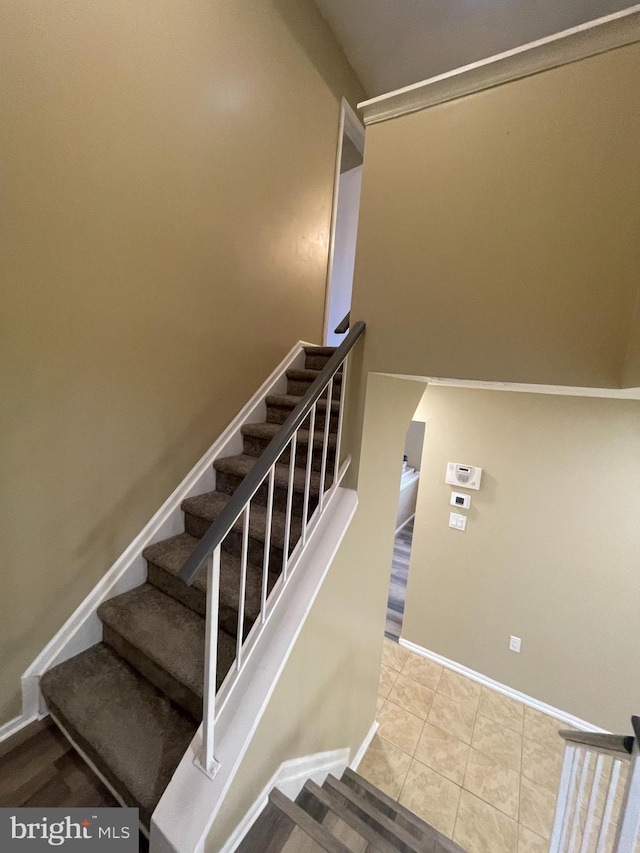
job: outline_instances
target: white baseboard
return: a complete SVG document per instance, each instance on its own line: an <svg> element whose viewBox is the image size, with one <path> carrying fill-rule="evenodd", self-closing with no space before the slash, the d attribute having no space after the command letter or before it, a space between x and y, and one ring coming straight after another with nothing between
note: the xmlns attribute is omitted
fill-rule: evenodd
<svg viewBox="0 0 640 853"><path fill-rule="evenodd" d="M357 771L358 768L369 746L379 727L379 721L374 721L353 759L349 765L352 770Z"/></svg>
<svg viewBox="0 0 640 853"><path fill-rule="evenodd" d="M24 673L22 677L22 689L23 719L30 720L47 712L39 687L40 678L47 670L102 641L102 625L96 611L101 603L146 582L146 564L141 554L147 546L182 532L184 528L183 515L180 506L185 498L215 489L215 473L212 462L221 455L233 455L241 452L242 446L241 426L246 423L263 421L266 415L265 396L275 393L285 393L287 381L285 375L286 369L304 365L304 342L298 342L266 380L131 543Z"/></svg>
<svg viewBox="0 0 640 853"><path fill-rule="evenodd" d="M601 728L562 710L541 701L490 678L461 664L404 639L400 637L399 644L418 655L422 656L466 677L536 710L553 717L563 723L578 730L610 734L606 729Z"/></svg>
<svg viewBox="0 0 640 853"><path fill-rule="evenodd" d="M42 718L42 715L33 715L29 717L21 715L0 726L0 744L5 741L14 736L24 728Z"/></svg>
<svg viewBox="0 0 640 853"><path fill-rule="evenodd" d="M347 766L356 771L379 726L379 722L374 722L350 764L348 748L311 755L285 762L281 765L264 787L240 823L225 844L220 849L219 853L233 853L245 837L267 804L269 794L275 786L290 799L295 800L307 780L311 779L321 786L329 774L340 777Z"/></svg>
<svg viewBox="0 0 640 853"><path fill-rule="evenodd" d="M225 844L221 847L219 853L233 853L245 837L267 804L270 792L276 787L293 801L302 789L306 781L311 778L320 786L329 774L340 776L349 763L349 748L329 751L291 760L283 763L269 780Z"/></svg>

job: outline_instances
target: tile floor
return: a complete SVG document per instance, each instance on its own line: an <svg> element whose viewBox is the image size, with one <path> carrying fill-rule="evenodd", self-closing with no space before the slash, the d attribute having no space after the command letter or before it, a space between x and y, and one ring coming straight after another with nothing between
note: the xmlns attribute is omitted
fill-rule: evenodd
<svg viewBox="0 0 640 853"><path fill-rule="evenodd" d="M558 728L567 728L558 721L412 653L392 641L385 639L377 712L379 728L358 770L361 774L453 840L470 853L546 853L554 815L556 793L563 760L563 741L557 735Z"/></svg>

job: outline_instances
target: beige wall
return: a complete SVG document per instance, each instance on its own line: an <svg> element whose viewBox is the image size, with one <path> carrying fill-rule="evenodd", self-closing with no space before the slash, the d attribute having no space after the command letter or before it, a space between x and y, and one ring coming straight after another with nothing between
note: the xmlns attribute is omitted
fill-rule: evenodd
<svg viewBox="0 0 640 853"><path fill-rule="evenodd" d="M640 89L640 44L636 44L399 118L368 127L352 315L367 320L367 366L370 370L415 375L574 385L617 387L626 380L640 385L639 373L622 375L640 266L640 166L637 154L640 123L637 94Z"/></svg>
<svg viewBox="0 0 640 853"><path fill-rule="evenodd" d="M149 2L66 3L7 0L0 13L2 194L1 441L3 451L0 628L0 724L19 712L19 676L250 395L297 339L319 340L322 326L328 237L341 95L355 102L364 94L312 0L247 0L233 4Z"/></svg>
<svg viewBox="0 0 640 853"><path fill-rule="evenodd" d="M638 712L640 671L636 652L640 606L640 491L640 402L527 394L429 386L419 413L426 418L426 432L403 632L405 638L596 725L626 733L630 715ZM448 460L484 467L481 490L473 492L466 533L448 529L450 488L444 481ZM507 650L510 634L522 637L521 654Z"/></svg>
<svg viewBox="0 0 640 853"><path fill-rule="evenodd" d="M360 471L359 507L305 624L211 832L206 850L211 853L218 851L282 762L298 757L346 747L356 753L374 720L386 611L386 601L392 556L395 514L405 432L425 387L420 383L373 375L368 381Z"/></svg>

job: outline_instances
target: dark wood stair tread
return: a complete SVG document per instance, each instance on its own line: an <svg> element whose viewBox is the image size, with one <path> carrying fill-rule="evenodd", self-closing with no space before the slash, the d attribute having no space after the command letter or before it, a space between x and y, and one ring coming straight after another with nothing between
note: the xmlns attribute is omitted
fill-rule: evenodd
<svg viewBox="0 0 640 853"><path fill-rule="evenodd" d="M303 809L289 799L275 787L269 795L269 802L274 805L322 849L328 853L351 853L350 849L332 836L330 832L317 822ZM286 849L289 853L289 846L285 845L282 849ZM290 853L294 853L293 848Z"/></svg>
<svg viewBox="0 0 640 853"><path fill-rule="evenodd" d="M420 838L432 839L438 846L433 847L436 853L465 853L464 849L398 802L390 797L374 785L349 768L347 768L341 778L342 783L352 789L355 793L364 798L381 812L389 817L405 829Z"/></svg>
<svg viewBox="0 0 640 853"><path fill-rule="evenodd" d="M318 821L335 834L339 831L334 824L346 824L348 831L345 838L344 828L340 831L341 839L349 847L349 837L356 836L360 841L358 848L364 851L378 851L378 853L395 853L396 848L379 834L375 829L363 821L330 792L322 788L310 779L296 799L296 803Z"/></svg>

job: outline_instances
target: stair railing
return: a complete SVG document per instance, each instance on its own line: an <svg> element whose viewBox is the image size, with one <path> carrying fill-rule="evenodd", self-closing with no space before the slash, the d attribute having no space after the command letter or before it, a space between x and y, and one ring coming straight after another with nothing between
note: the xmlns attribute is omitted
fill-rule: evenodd
<svg viewBox="0 0 640 853"><path fill-rule="evenodd" d="M236 682L292 574L293 569L323 511L332 492L336 489L350 462L349 456L340 464L340 456L349 354L365 330L365 323L359 320L352 327L347 337L330 357L305 394L236 489L226 505L201 539L181 570L180 577L190 586L203 567L207 565L207 584L204 685L203 698L203 743L197 765L212 779L220 767L214 756L216 711L220 572L222 544L241 518L241 559L236 654L235 661L221 686L228 695ZM251 518L251 500L265 483L267 488L261 587L261 613L245 638L245 606ZM282 566L279 577L270 594L268 589L273 535L272 529L276 466L288 454L289 459ZM308 430L305 469L301 526L298 537L293 525L294 478L302 430ZM321 451L318 502L310 516L311 484L315 448ZM332 418L332 403L339 400L333 471L329 474L329 447ZM323 428L317 428L318 405L322 397L326 406ZM316 437L321 431L322 437L317 446Z"/></svg>
<svg viewBox="0 0 640 853"><path fill-rule="evenodd" d="M565 742L565 752L549 849L549 853L635 853L640 825L640 754L639 750L640 718L632 717L635 736L623 736L572 731L559 731Z"/></svg>

